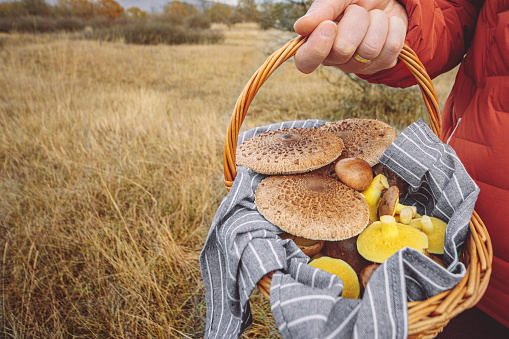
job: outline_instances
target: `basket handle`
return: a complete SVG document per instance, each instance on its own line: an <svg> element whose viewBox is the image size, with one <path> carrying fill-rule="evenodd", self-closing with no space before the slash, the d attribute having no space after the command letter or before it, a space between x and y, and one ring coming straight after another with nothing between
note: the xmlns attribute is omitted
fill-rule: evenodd
<svg viewBox="0 0 509 339"><path fill-rule="evenodd" d="M274 71L287 60L294 56L297 51L306 41L307 37L300 36L291 40L278 50L272 54L258 70L254 74L244 88L238 99L227 130L224 151L224 172L225 184L227 191L229 191L237 174L236 161L236 151L239 132L250 105L259 89ZM437 97L432 82L423 65L418 58L414 51L405 44L398 57L409 69L416 79L419 86L428 112L430 128L439 138L441 131L441 115Z"/></svg>

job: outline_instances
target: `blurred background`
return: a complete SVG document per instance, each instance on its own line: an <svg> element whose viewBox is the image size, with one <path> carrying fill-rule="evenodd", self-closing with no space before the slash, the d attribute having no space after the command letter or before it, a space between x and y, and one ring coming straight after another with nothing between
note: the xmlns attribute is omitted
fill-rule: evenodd
<svg viewBox="0 0 509 339"><path fill-rule="evenodd" d="M247 81L268 56L294 36L293 22L305 12L310 3L291 0L188 1L82 0L25 0L0 2L0 305L0 338L203 338L206 308L198 258L215 211L225 194L222 165L225 132L237 98ZM271 76L251 105L242 130L274 122L310 118L337 120L350 117L376 118L389 123L400 131L419 118L428 121L419 88L397 89L368 84L354 76L323 67L308 76L298 72L290 59ZM275 338L280 337L270 313L270 304L256 289L252 296L253 323L244 338ZM440 103L444 102L455 76L455 70L433 80Z"/></svg>

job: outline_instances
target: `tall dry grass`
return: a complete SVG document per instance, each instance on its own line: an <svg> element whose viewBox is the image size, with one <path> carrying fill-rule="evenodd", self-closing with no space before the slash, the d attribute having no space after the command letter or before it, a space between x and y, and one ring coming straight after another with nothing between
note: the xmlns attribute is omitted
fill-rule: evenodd
<svg viewBox="0 0 509 339"><path fill-rule="evenodd" d="M74 40L61 36L0 35L0 229L1 285L0 336L10 338L150 338L194 338L203 336L206 307L198 260L213 215L225 192L222 182L222 156L226 126L238 95L245 83L272 50L281 45L289 36L274 31L262 32L251 26L241 26L233 30L225 30L226 40L222 45L188 46L142 46ZM277 71L255 99L243 129L270 122L313 117L325 118L338 109L338 101L330 97L337 92L320 74L301 75L290 62ZM270 338L278 336L267 301L256 291L253 296L254 323L245 337Z"/></svg>

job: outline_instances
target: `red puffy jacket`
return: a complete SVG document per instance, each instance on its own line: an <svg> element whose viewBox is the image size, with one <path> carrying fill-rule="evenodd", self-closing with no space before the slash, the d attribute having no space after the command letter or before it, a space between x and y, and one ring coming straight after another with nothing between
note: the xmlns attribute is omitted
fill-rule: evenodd
<svg viewBox="0 0 509 339"><path fill-rule="evenodd" d="M509 328L509 0L468 1L464 0L449 1L443 0L399 0L406 8L409 18L409 26L406 42L418 55L432 78L451 69L461 62L455 83L443 109L443 126L441 138L453 147L469 173L481 189L475 208L486 225L492 241L494 253L492 276L487 290L478 307L505 326ZM401 62L393 68L368 76L361 76L371 82L382 83L396 87L405 87L415 84L413 77Z"/></svg>

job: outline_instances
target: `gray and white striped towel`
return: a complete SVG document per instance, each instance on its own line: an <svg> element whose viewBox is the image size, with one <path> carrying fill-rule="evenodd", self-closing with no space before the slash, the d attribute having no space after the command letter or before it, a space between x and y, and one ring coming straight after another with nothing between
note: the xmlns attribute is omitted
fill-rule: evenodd
<svg viewBox="0 0 509 339"><path fill-rule="evenodd" d="M249 298L258 280L266 273L274 271L271 286L271 310L283 338L406 338L408 330L407 302L426 299L456 285L466 273L466 268L458 259L458 250L465 241L469 222L479 190L467 173L453 150L438 139L423 121L419 121L406 128L379 160L410 184L409 192L402 200L404 204L417 206L419 213L438 217L449 223L445 239L446 270L414 249L404 248L387 260L373 275L366 289L362 300L341 298L343 286L340 278L306 264L309 260L291 240L282 240L276 235L282 231L269 222L258 212L254 200L254 193L257 186L266 176L255 173L244 167L238 166L238 173L230 192L223 200L214 218L204 247L200 256L200 265L205 286L207 313L205 338L236 338L252 323ZM317 127L326 122L318 120L306 120L280 123L249 130L239 136L239 143L264 131L289 127Z"/></svg>

